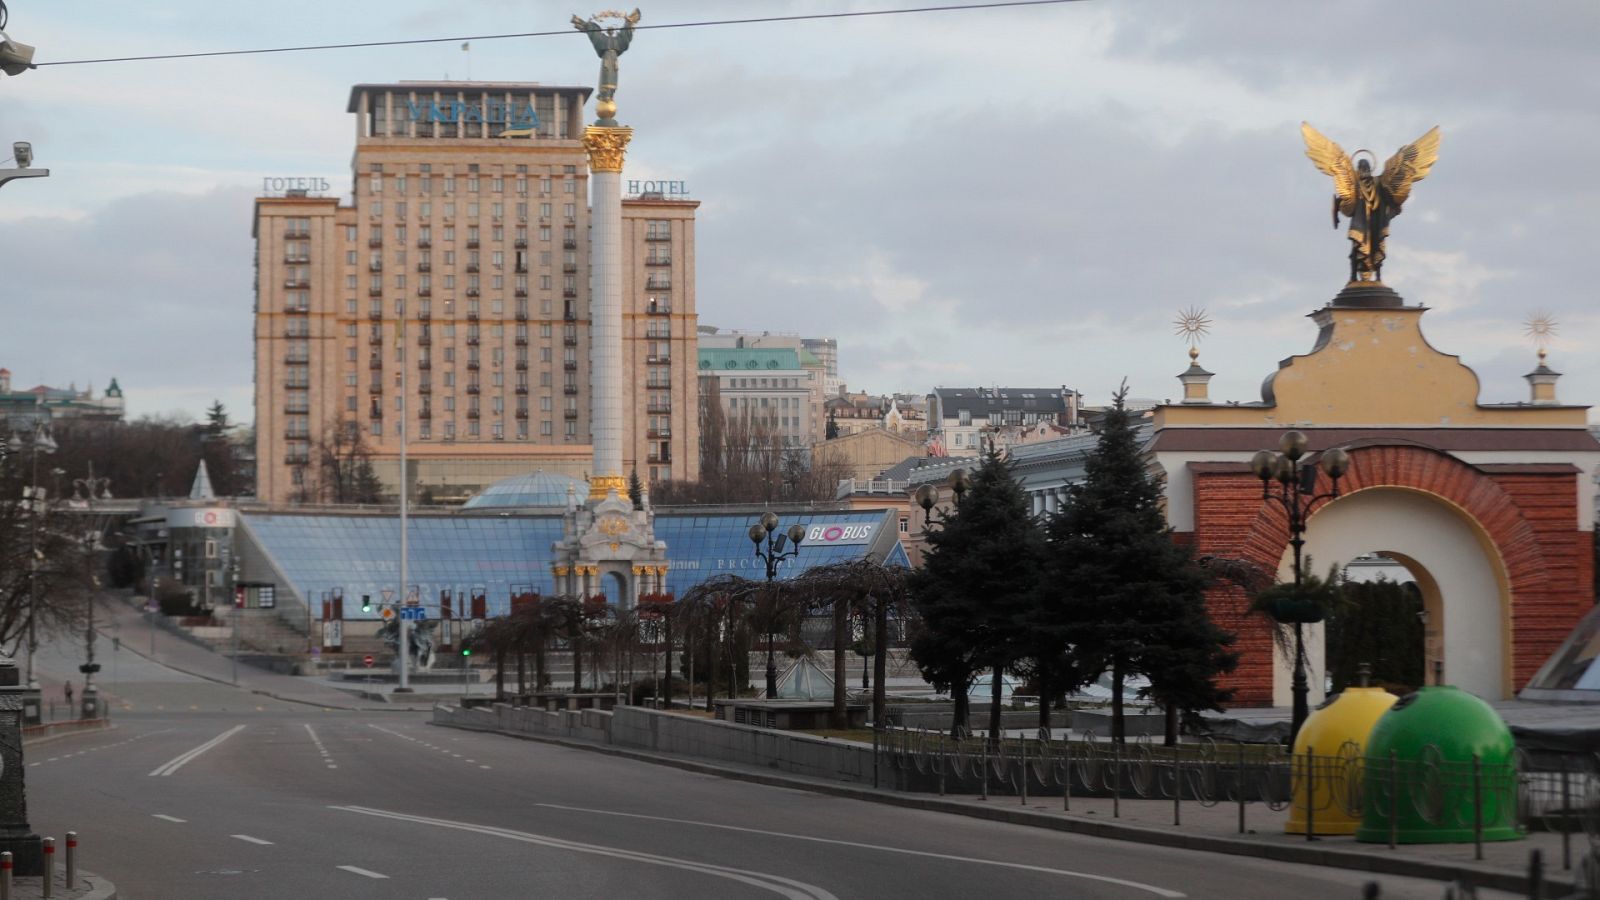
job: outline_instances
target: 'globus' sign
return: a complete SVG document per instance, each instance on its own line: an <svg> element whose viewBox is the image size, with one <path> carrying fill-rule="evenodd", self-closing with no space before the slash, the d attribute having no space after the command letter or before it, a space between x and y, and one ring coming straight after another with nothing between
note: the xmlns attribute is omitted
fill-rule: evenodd
<svg viewBox="0 0 1600 900"><path fill-rule="evenodd" d="M848 524L814 523L807 528L805 543L810 544L844 545L863 544L870 542L878 523Z"/></svg>

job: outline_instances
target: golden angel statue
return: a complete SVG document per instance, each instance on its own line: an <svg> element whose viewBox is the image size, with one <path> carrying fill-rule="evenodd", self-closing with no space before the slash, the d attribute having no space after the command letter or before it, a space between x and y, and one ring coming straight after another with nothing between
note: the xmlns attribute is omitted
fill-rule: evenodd
<svg viewBox="0 0 1600 900"><path fill-rule="evenodd" d="M618 78L618 58L631 44L635 26L641 19L640 10L636 8L628 15L614 10L597 13L587 21L574 14L571 19L574 28L587 34L602 64L596 96L596 108L600 118L597 124L615 127L615 95ZM609 27L602 25L602 21L620 22Z"/></svg>
<svg viewBox="0 0 1600 900"><path fill-rule="evenodd" d="M1358 150L1356 163L1335 143L1303 121L1302 129L1307 155L1320 170L1334 179L1333 224L1338 227L1340 214L1349 218L1351 283L1380 283L1389 221L1399 214L1415 183L1425 178L1438 157L1440 134L1437 126L1412 143L1400 148L1385 164L1381 173L1374 175L1372 169L1373 156L1370 151Z"/></svg>

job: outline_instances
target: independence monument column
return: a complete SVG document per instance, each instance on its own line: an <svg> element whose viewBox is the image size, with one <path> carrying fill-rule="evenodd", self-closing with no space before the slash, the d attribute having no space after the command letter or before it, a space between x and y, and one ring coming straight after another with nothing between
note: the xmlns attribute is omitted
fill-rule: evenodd
<svg viewBox="0 0 1600 900"><path fill-rule="evenodd" d="M617 124L615 99L619 56L628 48L639 13L637 9L626 17L604 12L586 21L574 15L573 26L587 34L602 62L596 102L597 121L586 129L583 137L591 170L591 376L593 459L589 496L590 503L604 500L613 490L618 497L627 497L627 482L622 470L623 414L622 353L622 264L621 177L626 149L633 129ZM602 27L598 19L622 18L621 27Z"/></svg>
<svg viewBox="0 0 1600 900"><path fill-rule="evenodd" d="M625 387L622 380L623 274L622 259L621 174L632 129L616 123L617 57L628 48L639 13L637 8L631 14L601 13L587 20L573 16L573 26L587 34L602 62L596 105L598 120L582 136L591 168L591 426L593 438L593 464L587 502L580 505L576 496L570 496L563 519L563 538L552 547L552 573L556 594L590 601L602 599L617 610L631 610L641 597L663 594L668 570L665 544L653 536L653 513L646 493L633 502L623 470L623 403ZM612 20L612 27L601 26L599 20Z"/></svg>

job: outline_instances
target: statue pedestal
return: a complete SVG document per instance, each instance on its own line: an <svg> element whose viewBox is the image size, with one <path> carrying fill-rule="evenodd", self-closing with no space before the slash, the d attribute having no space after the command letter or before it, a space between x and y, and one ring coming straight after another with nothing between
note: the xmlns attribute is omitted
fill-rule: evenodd
<svg viewBox="0 0 1600 900"><path fill-rule="evenodd" d="M25 697L31 692L20 684L20 677L14 661L0 656L0 850L13 853L14 876L37 876L43 873L43 854L41 837L32 832L27 821L22 742L22 722Z"/></svg>
<svg viewBox="0 0 1600 900"><path fill-rule="evenodd" d="M1379 282L1350 282L1336 296L1330 305L1339 308L1404 308L1404 301L1396 292Z"/></svg>

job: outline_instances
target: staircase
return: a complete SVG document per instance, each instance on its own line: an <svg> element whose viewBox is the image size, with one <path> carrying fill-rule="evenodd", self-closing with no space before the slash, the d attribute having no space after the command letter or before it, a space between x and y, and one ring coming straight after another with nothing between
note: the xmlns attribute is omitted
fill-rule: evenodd
<svg viewBox="0 0 1600 900"><path fill-rule="evenodd" d="M214 650L224 653L232 652L234 619L238 621L238 640L241 653L279 655L304 655L307 645L305 632L293 627L275 609L240 609L229 607L219 607L212 614L223 627L219 629L206 629L204 634L196 634Z"/></svg>

